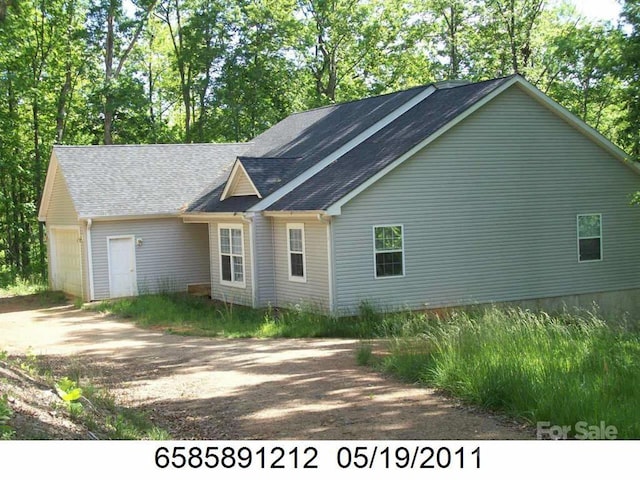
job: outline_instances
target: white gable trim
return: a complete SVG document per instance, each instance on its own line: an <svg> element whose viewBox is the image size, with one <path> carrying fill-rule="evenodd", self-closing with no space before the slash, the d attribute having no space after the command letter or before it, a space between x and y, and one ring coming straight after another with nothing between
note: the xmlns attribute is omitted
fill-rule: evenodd
<svg viewBox="0 0 640 480"><path fill-rule="evenodd" d="M262 198L262 196L256 187L253 181L249 175L239 159L236 159L234 165L225 185L225 187L221 195L221 201L233 196L233 190L238 180L238 175L245 175L258 198Z"/></svg>
<svg viewBox="0 0 640 480"><path fill-rule="evenodd" d="M59 165L54 152L52 153L48 168L44 187L38 214L38 221L45 222L51 199L55 179Z"/></svg>
<svg viewBox="0 0 640 480"><path fill-rule="evenodd" d="M251 207L248 211L260 211L265 209L312 177L325 168L330 164L351 150L402 115L436 91L435 87L431 85L386 116L357 136L333 152L300 175L278 189Z"/></svg>
<svg viewBox="0 0 640 480"><path fill-rule="evenodd" d="M627 154L598 132L556 102L548 97L527 81L522 76L516 75L445 125L370 178L365 182L354 189L326 209L328 215L340 215L342 206L407 160L422 149L508 89L515 85L521 87L525 92L551 110L572 126L576 128L625 164L631 167L636 173L640 173L639 169L626 160Z"/></svg>

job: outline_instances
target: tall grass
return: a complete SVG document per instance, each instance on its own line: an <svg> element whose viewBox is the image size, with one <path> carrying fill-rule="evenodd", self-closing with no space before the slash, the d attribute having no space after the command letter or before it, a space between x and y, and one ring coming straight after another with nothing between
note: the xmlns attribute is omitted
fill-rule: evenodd
<svg viewBox="0 0 640 480"><path fill-rule="evenodd" d="M423 323L418 335L396 337L391 355L383 361L383 368L403 378L440 388L468 401L524 419L530 422L547 421L554 425L574 426L578 421L597 426L602 421L617 428L620 438L640 438L640 334L612 327L592 315L582 318L573 316L553 317L521 310L492 308L476 315L456 311L448 319L433 321L417 315L409 322L414 333L418 324Z"/></svg>
<svg viewBox="0 0 640 480"><path fill-rule="evenodd" d="M375 328L373 319L351 318L339 318L327 315L310 305L298 306L288 309L276 309L270 308L256 309L179 294L163 294L161 295L144 295L133 298L102 302L88 308L99 311L112 313L125 318L130 318L140 325L159 328L175 333L187 335L220 336L230 338L253 337L288 337L292 338L315 337L367 338Z"/></svg>

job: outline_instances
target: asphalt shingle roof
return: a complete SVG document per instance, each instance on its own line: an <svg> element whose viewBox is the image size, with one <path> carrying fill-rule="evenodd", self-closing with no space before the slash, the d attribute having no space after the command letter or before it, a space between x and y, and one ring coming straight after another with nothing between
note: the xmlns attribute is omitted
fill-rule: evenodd
<svg viewBox="0 0 640 480"><path fill-rule="evenodd" d="M364 182L452 120L511 78L506 77L498 79L438 90L388 125L328 166L320 172L270 206L267 211L312 210L324 210Z"/></svg>
<svg viewBox="0 0 640 480"><path fill-rule="evenodd" d="M247 149L248 144L157 144L159 145L54 146L53 151L62 171L75 207L80 217L174 214L180 212L193 198L226 180L235 159Z"/></svg>
<svg viewBox="0 0 640 480"><path fill-rule="evenodd" d="M417 95L429 87L421 86L403 91L315 109L291 115L253 139L250 146L243 154L243 163L256 187L263 197L292 180L349 141ZM230 198L220 202L221 189L216 188L191 204L187 210L197 212L237 211L230 204Z"/></svg>
<svg viewBox="0 0 640 480"><path fill-rule="evenodd" d="M367 180L513 77L506 77L472 84L436 86L437 90L416 105L266 209L270 211L324 210ZM240 160L263 198L301 174L374 124L429 87L423 86L404 91L317 109L292 115L254 139ZM189 211L214 212L237 212L247 210L260 200L257 196L231 197L223 201L219 200L225 185L221 184L190 205Z"/></svg>

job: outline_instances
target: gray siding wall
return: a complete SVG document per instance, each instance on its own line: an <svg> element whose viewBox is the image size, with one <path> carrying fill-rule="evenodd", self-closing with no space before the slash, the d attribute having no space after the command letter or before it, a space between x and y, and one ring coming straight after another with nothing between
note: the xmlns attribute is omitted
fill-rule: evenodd
<svg viewBox="0 0 640 480"><path fill-rule="evenodd" d="M272 218L273 227L276 299L276 306L289 306L293 304L307 305L324 309L329 309L329 291L327 247L327 226L316 219L288 217L286 219L280 218ZM288 270L287 223L304 224L306 265L306 283L289 280Z"/></svg>
<svg viewBox="0 0 640 480"><path fill-rule="evenodd" d="M257 286L257 306L263 307L276 304L275 295L275 274L274 270L273 231L273 225L270 219L258 214L254 218L253 222L254 234L256 242L256 254L257 260L256 264Z"/></svg>
<svg viewBox="0 0 640 480"><path fill-rule="evenodd" d="M253 302L252 277L253 272L251 267L252 261L251 257L250 228L248 223L240 221L221 221L220 223L209 223L209 231L211 286L211 298L231 303L252 306ZM243 247L245 282L245 288L221 284L218 224L219 224L227 225L231 225L235 228L241 228L243 232Z"/></svg>
<svg viewBox="0 0 640 480"><path fill-rule="evenodd" d="M208 283L210 278L208 255L208 241L207 226L203 224L186 224L178 218L98 222L94 222L91 231L95 298L100 299L109 298L109 278L107 246L107 236L132 235L142 239L142 245L135 247L138 290L140 294L168 290L185 291L189 283Z"/></svg>
<svg viewBox="0 0 640 480"><path fill-rule="evenodd" d="M640 208L629 206L629 195L640 189L640 177L517 88L511 88L462 122L345 205L341 215L334 219L336 306L341 311L354 310L361 300L369 300L379 306L394 308L416 308L552 297L564 295L621 290L640 287L640 249L636 247L640 232ZM404 224L405 277L374 279L372 226L379 224ZM578 263L576 214L602 213L603 261Z"/></svg>

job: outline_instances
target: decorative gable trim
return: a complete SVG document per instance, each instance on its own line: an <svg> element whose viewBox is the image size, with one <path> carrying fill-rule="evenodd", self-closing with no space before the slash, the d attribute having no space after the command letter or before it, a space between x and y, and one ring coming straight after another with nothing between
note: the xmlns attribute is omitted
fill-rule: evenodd
<svg viewBox="0 0 640 480"><path fill-rule="evenodd" d="M42 196L38 214L38 221L45 222L50 203L56 176L59 165L54 153L52 152L51 158L49 164Z"/></svg>
<svg viewBox="0 0 640 480"><path fill-rule="evenodd" d="M488 103L503 92L515 85L519 87L527 94L548 108L554 113L614 156L637 173L640 173L640 169L627 160L627 154L622 150L594 129L553 100L548 97L518 74L490 93L435 132L377 173L326 209L327 215L340 215L342 206L404 162L432 142Z"/></svg>
<svg viewBox="0 0 640 480"><path fill-rule="evenodd" d="M255 195L259 198L262 198L262 196L256 187L254 183L239 159L236 159L233 167L221 196L221 201L233 196ZM240 186L246 190L237 190Z"/></svg>
<svg viewBox="0 0 640 480"><path fill-rule="evenodd" d="M257 203L248 210L256 212L264 210L271 205L298 187L332 163L405 113L436 91L435 86L431 85L410 99L405 103L352 139L304 172L300 175L284 185Z"/></svg>

